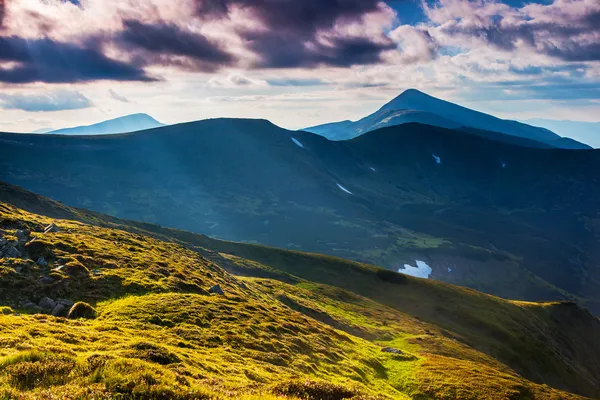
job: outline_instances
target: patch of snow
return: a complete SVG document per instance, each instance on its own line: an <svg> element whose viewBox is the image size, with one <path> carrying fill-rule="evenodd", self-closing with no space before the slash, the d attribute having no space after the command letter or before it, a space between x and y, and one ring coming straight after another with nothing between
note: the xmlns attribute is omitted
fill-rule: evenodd
<svg viewBox="0 0 600 400"><path fill-rule="evenodd" d="M300 141L293 137L290 139L298 146L302 148L304 148L304 146Z"/></svg>
<svg viewBox="0 0 600 400"><path fill-rule="evenodd" d="M502 167L503 169L506 168L506 163L502 163Z"/></svg>
<svg viewBox="0 0 600 400"><path fill-rule="evenodd" d="M437 156L434 154L432 154L432 156L436 162L437 164L441 164L441 158Z"/></svg>
<svg viewBox="0 0 600 400"><path fill-rule="evenodd" d="M343 191L351 195L353 195L353 193L338 183L336 185Z"/></svg>
<svg viewBox="0 0 600 400"><path fill-rule="evenodd" d="M398 272L403 274L426 279L431 275L432 269L429 265L422 261L416 259L416 268L406 263L403 268L398 269Z"/></svg>
<svg viewBox="0 0 600 400"><path fill-rule="evenodd" d="M448 272L451 273L452 272L452 268L448 267Z"/></svg>
<svg viewBox="0 0 600 400"><path fill-rule="evenodd" d="M374 172L376 172L376 169L374 167L370 167L370 170Z"/></svg>

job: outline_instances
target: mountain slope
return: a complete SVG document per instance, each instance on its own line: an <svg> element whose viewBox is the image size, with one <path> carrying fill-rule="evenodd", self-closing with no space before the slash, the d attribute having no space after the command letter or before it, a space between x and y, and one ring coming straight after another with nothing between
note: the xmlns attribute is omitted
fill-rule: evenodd
<svg viewBox="0 0 600 400"><path fill-rule="evenodd" d="M165 125L146 114L133 114L105 121L95 124L87 126L83 126L54 130L46 133L54 134L77 135L115 134L132 132L160 127Z"/></svg>
<svg viewBox="0 0 600 400"><path fill-rule="evenodd" d="M474 128L481 131L496 132L544 143L557 148L580 149L589 149L589 146L582 144L571 139L565 140L549 130L510 120L504 120L479 112L433 97L414 89L409 89L385 105L376 112L356 122L339 124L328 124L304 129L307 131L319 134L333 140L351 139L360 135L380 128L414 122L423 123L440 127L454 129L462 127ZM492 135L491 138L497 139L498 135Z"/></svg>
<svg viewBox="0 0 600 400"><path fill-rule="evenodd" d="M309 133L285 131L265 121L224 119L177 125L133 134L85 137L49 135L0 134L0 144L7 150L0 159L0 178L69 204L120 217L155 223L221 238L324 253L379 265L396 270L423 260L432 269L430 277L502 296L526 300L572 299L599 313L600 257L597 244L600 233L597 201L600 191L596 172L600 166L600 153L594 151L578 152L529 148L500 143L464 132L417 124L406 124L372 132L350 141L333 142Z"/></svg>
<svg viewBox="0 0 600 400"><path fill-rule="evenodd" d="M531 119L526 121L529 124L549 129L561 135L573 137L595 148L600 148L600 122L589 122L562 120L540 119Z"/></svg>
<svg viewBox="0 0 600 400"><path fill-rule="evenodd" d="M18 245L24 257L0 258L0 332L0 393L7 398L85 398L270 399L423 398L451 400L490 399L581 399L600 395L600 342L600 321L572 303L517 303L442 283L408 277L367 265L316 255L212 240L202 236L146 225L146 232L138 224L71 208L1 182L0 230L12 243L19 229L29 229L32 234ZM46 315L33 303L45 298L88 302L96 308L96 318L74 320ZM50 219L45 214L72 215L95 223ZM225 294L210 294L206 289L218 283ZM54 221L60 231L44 233L44 227ZM43 254L49 265L37 265L33 260ZM39 210L35 215L14 205Z"/></svg>

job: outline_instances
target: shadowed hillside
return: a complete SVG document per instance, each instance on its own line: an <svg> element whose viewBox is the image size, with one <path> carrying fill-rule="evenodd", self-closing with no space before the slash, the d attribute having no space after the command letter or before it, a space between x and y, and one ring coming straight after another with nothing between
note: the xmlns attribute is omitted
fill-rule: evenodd
<svg viewBox="0 0 600 400"><path fill-rule="evenodd" d="M530 148L489 140L479 135L418 124L407 124L375 131L350 141L332 142L311 133L286 131L266 121L218 119L178 125L125 135L80 137L49 135L0 134L4 151L0 160L0 178L69 204L120 217L188 230L224 239L249 242L334 255L396 269L423 259L432 269L431 277L506 297L530 300L553 300L568 299L581 302L597 313L600 279L598 241L600 185L594 172L600 167L600 152Z"/></svg>

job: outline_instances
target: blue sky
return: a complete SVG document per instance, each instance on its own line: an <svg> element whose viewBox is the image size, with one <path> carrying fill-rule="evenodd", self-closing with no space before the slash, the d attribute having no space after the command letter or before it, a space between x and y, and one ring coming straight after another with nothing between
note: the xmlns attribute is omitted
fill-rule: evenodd
<svg viewBox="0 0 600 400"><path fill-rule="evenodd" d="M166 123L217 117L262 117L292 129L338 120L359 118L371 112L406 89L414 87L427 93L505 118L547 118L592 121L600 119L600 3L596 0L426 0L360 0L0 0L0 131L28 131L90 123L131 113L145 112Z"/></svg>

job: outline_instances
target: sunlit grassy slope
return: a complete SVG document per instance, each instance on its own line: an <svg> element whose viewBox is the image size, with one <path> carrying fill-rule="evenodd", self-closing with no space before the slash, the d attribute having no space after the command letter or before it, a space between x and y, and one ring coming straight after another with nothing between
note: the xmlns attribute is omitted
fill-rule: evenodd
<svg viewBox="0 0 600 400"><path fill-rule="evenodd" d="M30 229L35 240L25 246L25 259L0 259L0 398L47 399L79 398L170 399L267 399L271 398L312 399L570 399L600 396L600 325L597 319L573 304L513 302L446 284L410 278L370 266L329 257L210 240L206 237L118 220L70 208L13 187L3 186L0 196L0 227L4 237L13 240L17 229ZM98 318L73 320L29 313L21 306L25 300L39 301L44 296L87 302L96 308ZM53 220L62 229L58 233L41 233ZM207 289L218 283L226 295L210 294ZM38 266L33 260L42 255L50 262L48 267ZM62 263L71 266L58 272L52 270ZM41 283L42 276L52 277L54 283ZM400 353L382 352L384 347L396 348Z"/></svg>

